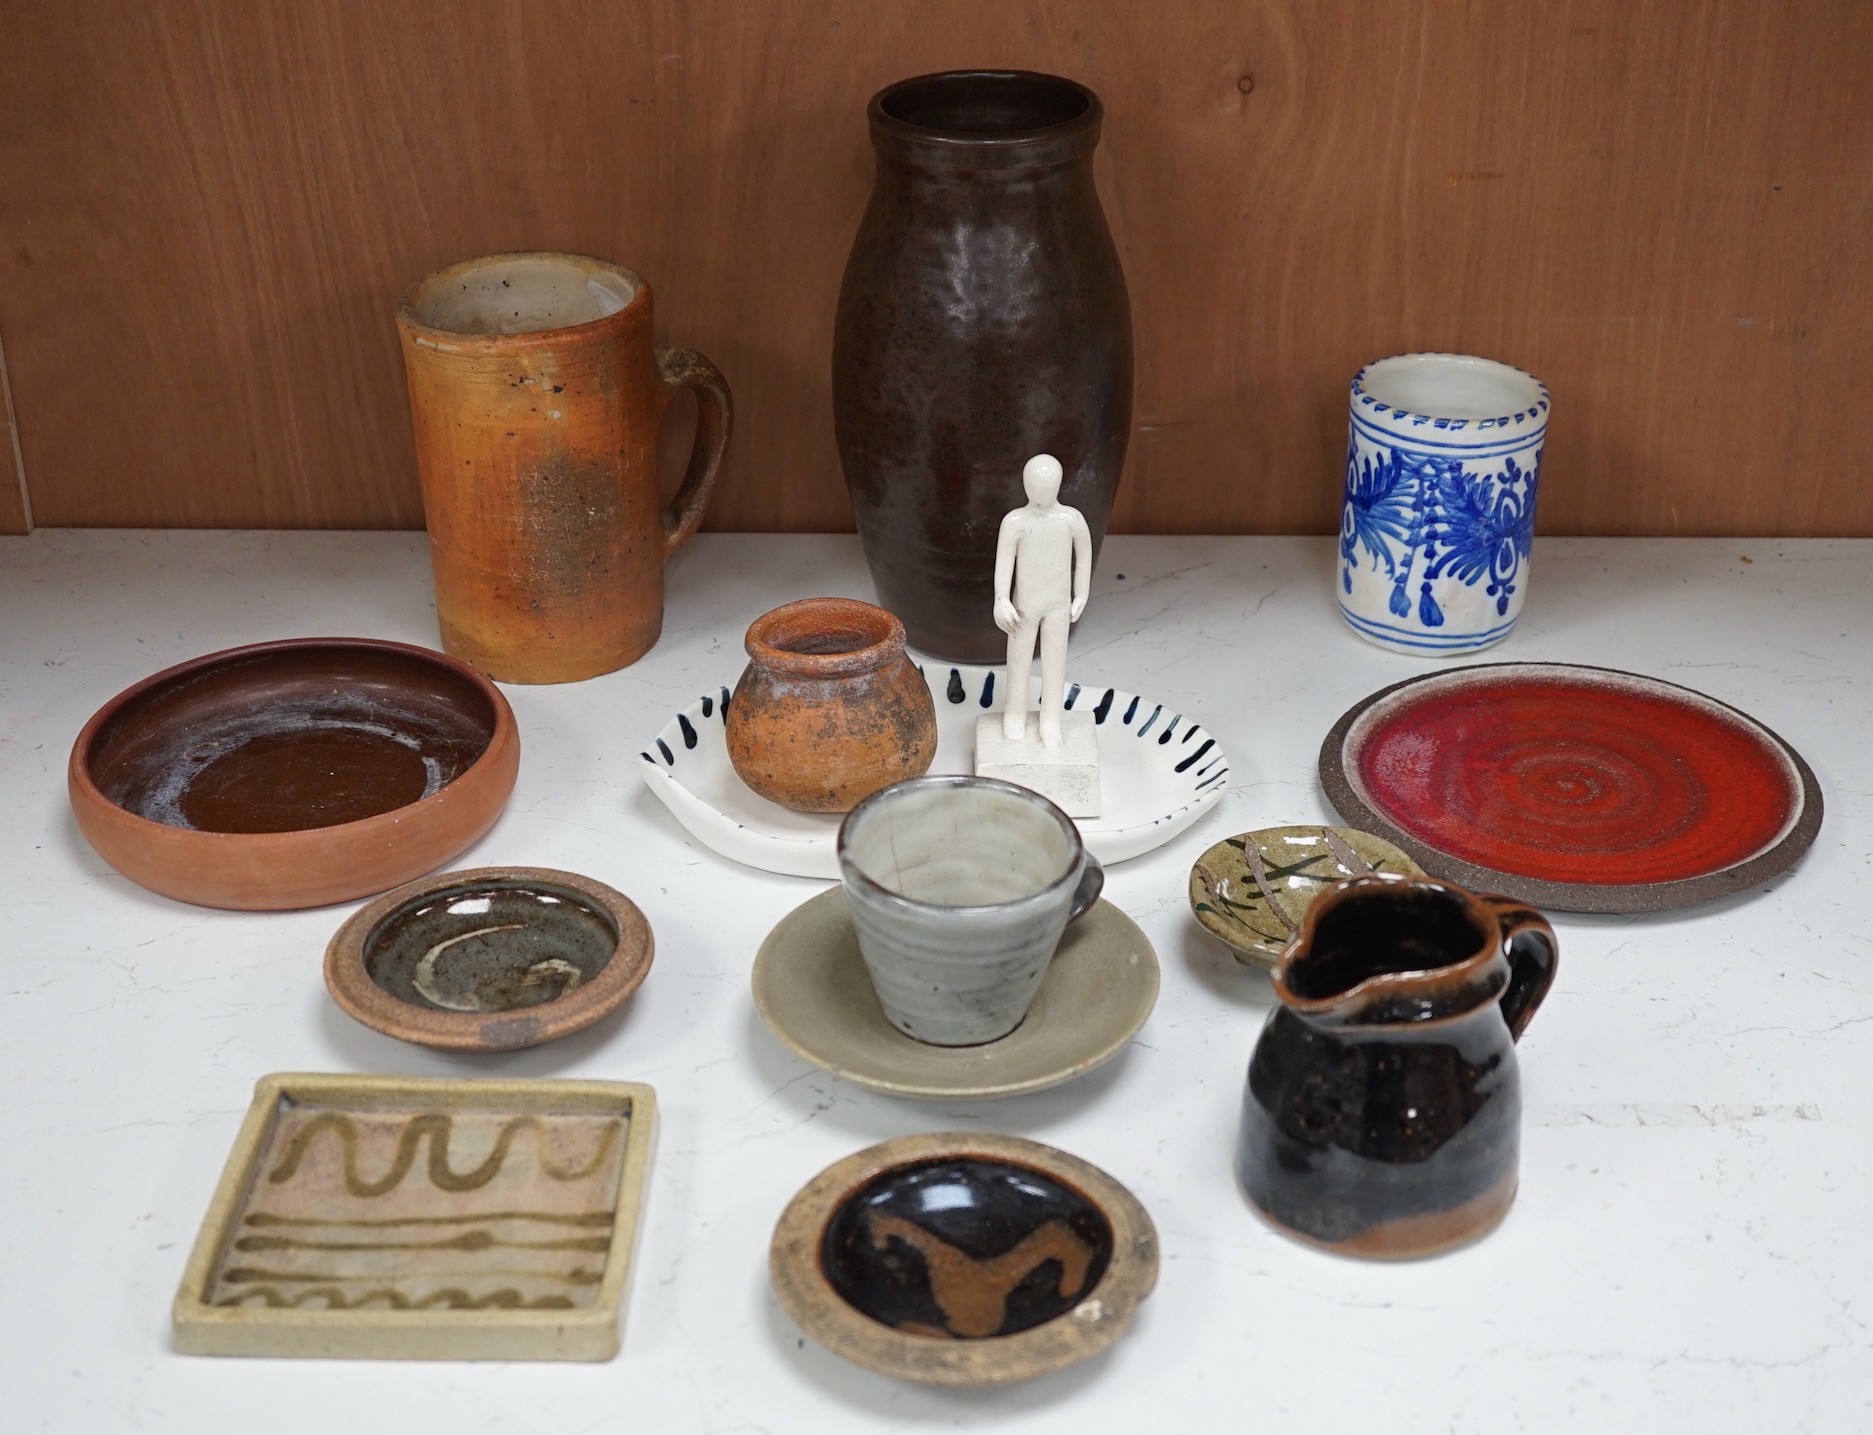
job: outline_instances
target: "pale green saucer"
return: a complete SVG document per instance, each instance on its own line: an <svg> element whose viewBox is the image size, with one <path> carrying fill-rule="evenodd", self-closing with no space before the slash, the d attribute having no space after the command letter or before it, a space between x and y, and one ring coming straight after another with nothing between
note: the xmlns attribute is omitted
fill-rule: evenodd
<svg viewBox="0 0 1873 1435"><path fill-rule="evenodd" d="M1159 992L1159 967L1151 944L1136 924L1109 902L1101 899L1067 929L1024 1021L1007 1037L979 1046L952 1048L927 1045L901 1033L885 1018L864 965L844 890L836 887L794 909L766 938L755 961L752 983L757 1008L775 1038L806 1061L862 1086L902 1097L930 1099L992 1099L1045 1089L1081 1076L1118 1054L1149 1015Z"/></svg>

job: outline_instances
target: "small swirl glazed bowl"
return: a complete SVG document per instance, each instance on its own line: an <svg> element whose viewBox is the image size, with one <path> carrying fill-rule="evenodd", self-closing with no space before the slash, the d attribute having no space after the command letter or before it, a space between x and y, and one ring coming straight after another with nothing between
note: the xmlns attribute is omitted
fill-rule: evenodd
<svg viewBox="0 0 1873 1435"><path fill-rule="evenodd" d="M474 868L441 874L390 892L359 910L331 939L325 957L325 982L334 1001L356 1020L384 1034L425 1046L457 1051L503 1051L538 1045L586 1028L621 1006L646 978L655 949L648 921L629 897L589 878L549 868Z"/></svg>

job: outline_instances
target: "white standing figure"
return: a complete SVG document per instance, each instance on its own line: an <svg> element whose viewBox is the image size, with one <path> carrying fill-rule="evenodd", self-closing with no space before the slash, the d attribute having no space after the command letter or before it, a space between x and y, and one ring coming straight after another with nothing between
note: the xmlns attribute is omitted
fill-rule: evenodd
<svg viewBox="0 0 1873 1435"><path fill-rule="evenodd" d="M1064 471L1058 459L1044 453L1028 460L1021 477L1029 503L1006 514L999 529L994 578L994 622L1009 636L1003 732L1008 741L1025 741L1030 670L1037 639L1040 651L1041 687L1037 727L1042 747L1060 748L1069 625L1080 617L1089 598L1093 550L1088 525L1078 510L1057 502Z"/></svg>

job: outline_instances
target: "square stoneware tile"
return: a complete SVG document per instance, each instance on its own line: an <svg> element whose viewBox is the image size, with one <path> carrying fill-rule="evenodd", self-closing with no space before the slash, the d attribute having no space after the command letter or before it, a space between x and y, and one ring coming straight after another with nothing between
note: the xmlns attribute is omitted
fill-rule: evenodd
<svg viewBox="0 0 1873 1435"><path fill-rule="evenodd" d="M262 1077L185 1271L172 1313L178 1349L190 1354L415 1359L607 1359L615 1353L656 1125L655 1093L643 1084L566 1080L430 1080L359 1076L282 1074Z"/></svg>

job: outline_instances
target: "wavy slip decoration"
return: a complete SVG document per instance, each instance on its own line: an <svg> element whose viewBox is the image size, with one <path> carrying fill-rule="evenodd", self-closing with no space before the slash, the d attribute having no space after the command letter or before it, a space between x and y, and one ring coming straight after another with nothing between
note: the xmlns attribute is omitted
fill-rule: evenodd
<svg viewBox="0 0 1873 1435"><path fill-rule="evenodd" d="M1065 700L1069 710L1093 712L1104 796L1104 815L1077 821L1088 849L1108 865L1151 851L1188 828L1220 800L1228 785L1230 764L1215 736L1190 717L1156 700L1098 684L1071 683ZM833 880L839 878L834 847L839 815L795 813L757 796L736 776L727 754L723 725L731 691L721 687L674 716L638 756L643 780L692 836L720 854L762 870ZM1004 678L1000 668L947 664L925 658L918 663L935 701L939 742L932 773L973 771L975 717L998 707Z"/></svg>
<svg viewBox="0 0 1873 1435"><path fill-rule="evenodd" d="M265 1178L254 1187L239 1227L244 1231L317 1221L319 1235L245 1233L229 1242L229 1258L267 1252L266 1268L225 1265L217 1272L210 1301L233 1307L257 1298L269 1305L300 1304L313 1286L330 1291L329 1308L354 1308L380 1299L396 1309L424 1309L439 1302L461 1307L568 1308L591 1304L600 1275L591 1267L565 1265L565 1252L605 1255L611 1243L608 1231L593 1237L531 1239L539 1224L584 1219L595 1202L607 1218L615 1206L622 1121L614 1117L502 1117L492 1113L287 1111L281 1114L268 1150ZM396 1217L376 1214L384 1206L400 1207L405 1221L461 1223L466 1229L439 1238L417 1239L360 1223ZM487 1152L454 1170L450 1148ZM416 1166L416 1151L427 1144L427 1166Z"/></svg>
<svg viewBox="0 0 1873 1435"><path fill-rule="evenodd" d="M454 1193L480 1189L502 1174L514 1136L523 1131L536 1132L536 1155L539 1171L553 1181L567 1182L592 1177L612 1150L619 1130L615 1122L602 1125L590 1160L563 1169L554 1163L543 1148L552 1132L533 1116L517 1116L501 1124L495 1136L493 1149L477 1168L458 1174L450 1166L449 1149L456 1118L450 1114L430 1113L413 1116L394 1127L395 1153L390 1169L381 1179L366 1179L356 1168L362 1136L360 1121L346 1114L326 1111L300 1120L285 1143L278 1163L268 1174L269 1185L290 1182L298 1173L314 1140L324 1129L333 1131L343 1150L343 1180L347 1194L368 1199L380 1196L399 1185L413 1164L417 1147L428 1137L429 1153L427 1180L439 1190ZM386 1123L367 1121L366 1131ZM294 1126L290 1119L282 1127Z"/></svg>
<svg viewBox="0 0 1873 1435"><path fill-rule="evenodd" d="M416 1358L605 1359L617 1349L617 1329L655 1123L654 1096L646 1086L602 1082L441 1081L289 1076L263 1079L190 1263L174 1309L178 1346L189 1353Z"/></svg>

